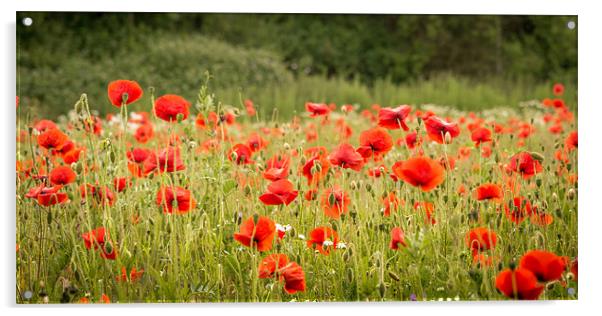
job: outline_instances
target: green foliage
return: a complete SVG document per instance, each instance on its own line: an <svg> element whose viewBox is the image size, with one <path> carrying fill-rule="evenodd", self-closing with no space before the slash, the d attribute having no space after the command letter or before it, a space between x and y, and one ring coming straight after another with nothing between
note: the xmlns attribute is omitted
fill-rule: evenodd
<svg viewBox="0 0 602 316"><path fill-rule="evenodd" d="M568 20L578 20L573 16L483 16L406 15L246 14L67 13L19 12L18 19L29 16L35 21L32 27L17 26L18 92L23 102L40 116L54 117L71 107L81 93L86 92L102 115L113 110L105 99L106 84L115 79L134 79L146 90L153 85L157 94L174 93L193 101L206 69L212 73L211 87L222 99L233 105L239 105L241 97L253 99L263 107L262 113L269 116L276 108L282 117L289 117L309 100L368 105L372 103L388 104L429 102L452 105L467 110L478 110L497 105L515 105L530 98L547 96L552 83L559 82L573 88L566 98L571 105L576 103L577 32L566 27ZM147 105L138 109L150 111L148 92L140 103Z"/></svg>

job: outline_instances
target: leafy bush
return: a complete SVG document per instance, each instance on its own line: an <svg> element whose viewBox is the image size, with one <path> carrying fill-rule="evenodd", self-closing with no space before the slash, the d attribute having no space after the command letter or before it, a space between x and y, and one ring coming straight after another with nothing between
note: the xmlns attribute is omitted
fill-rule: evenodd
<svg viewBox="0 0 602 316"><path fill-rule="evenodd" d="M80 93L87 93L97 109L104 113L111 108L106 96L106 87L109 82L116 79L130 79L138 81L146 91L149 86L155 86L157 95L169 93L180 94L192 102L207 70L217 75L211 82L215 88L233 88L248 85L260 86L276 83L286 83L291 81L291 77L277 56L262 50L238 48L220 41L197 35L176 37L164 35L135 50L122 51L113 56L96 59L76 57L63 60L58 66L50 64L43 66L36 65L35 61L28 61L37 55L22 53L18 71L20 83L18 93L23 99L38 104L46 112L41 115L54 115L66 112L66 108L73 106ZM146 110L151 110L148 92L139 104Z"/></svg>

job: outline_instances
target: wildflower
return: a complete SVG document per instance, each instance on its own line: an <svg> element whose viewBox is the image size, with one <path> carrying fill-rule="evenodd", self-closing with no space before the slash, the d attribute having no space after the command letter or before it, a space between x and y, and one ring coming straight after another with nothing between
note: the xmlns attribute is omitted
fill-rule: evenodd
<svg viewBox="0 0 602 316"><path fill-rule="evenodd" d="M196 206L196 201L191 195L190 191L181 187L164 186L159 189L156 198L156 204L162 206L163 210L163 213L168 214L176 213L179 214L184 214L193 210Z"/></svg>
<svg viewBox="0 0 602 316"><path fill-rule="evenodd" d="M307 242L308 247L313 249L317 249L321 254L328 255L330 252L331 246L334 246L335 250L338 243L338 235L336 231L329 227L321 226L323 227L318 227L313 230L309 233L310 238Z"/></svg>
<svg viewBox="0 0 602 316"><path fill-rule="evenodd" d="M267 217L255 215L245 221L240 227L240 231L234 234L234 239L245 246L250 247L257 247L258 251L269 251L272 247L273 240L276 233L275 223Z"/></svg>
<svg viewBox="0 0 602 316"><path fill-rule="evenodd" d="M397 197L393 191L387 194L383 199L384 208L383 215L386 217L390 216L391 212L391 210L398 210L400 205L404 203Z"/></svg>
<svg viewBox="0 0 602 316"><path fill-rule="evenodd" d="M234 162L239 165L244 164L250 164L254 162L251 158L252 152L250 148L246 145L242 144L237 144L232 147L228 154L228 158L229 160Z"/></svg>
<svg viewBox="0 0 602 316"><path fill-rule="evenodd" d="M128 105L138 100L142 96L143 92L140 86L137 82L128 80L118 80L111 82L108 86L108 97L111 103L115 106L120 107L124 104Z"/></svg>
<svg viewBox="0 0 602 316"><path fill-rule="evenodd" d="M143 269L137 270L135 267L131 268L129 275L128 274L125 265L121 270L121 275L117 276L115 280L122 282L134 282L142 278L144 271Z"/></svg>
<svg viewBox="0 0 602 316"><path fill-rule="evenodd" d="M397 177L414 186L418 187L425 192L430 191L440 184L444 181L444 168L437 162L427 157L418 156L418 157L409 158L408 160L395 163L392 168L393 172Z"/></svg>
<svg viewBox="0 0 602 316"><path fill-rule="evenodd" d="M538 173L542 172L543 169L541 165L539 160L535 159L530 153L526 152L520 152L510 158L510 162L507 167L508 170L519 173L523 176L523 178L527 179Z"/></svg>
<svg viewBox="0 0 602 316"><path fill-rule="evenodd" d="M460 130L457 123L453 123L447 122L433 115L428 117L425 121L425 125L429 138L434 141L443 145L446 135L449 135L450 139L446 142L448 143L454 138L460 134Z"/></svg>
<svg viewBox="0 0 602 316"><path fill-rule="evenodd" d="M338 219L341 214L346 214L348 211L348 206L350 202L350 199L347 193L343 191L337 186L335 186L324 191L321 196L320 204L326 216L334 219Z"/></svg>
<svg viewBox="0 0 602 316"><path fill-rule="evenodd" d="M472 131L471 138L471 139L475 144L476 147L479 147L482 143L486 142L490 142L492 141L491 136L491 131L488 129L483 127L479 127Z"/></svg>
<svg viewBox="0 0 602 316"><path fill-rule="evenodd" d="M103 187L90 184L82 184L80 187L80 193L83 200L89 196L99 203L104 205L111 206L115 203L116 197L114 193L106 186Z"/></svg>
<svg viewBox="0 0 602 316"><path fill-rule="evenodd" d="M480 201L484 200L488 200L499 201L502 199L503 195L501 187L499 185L491 183L487 183L479 186L475 191L476 199Z"/></svg>
<svg viewBox="0 0 602 316"><path fill-rule="evenodd" d="M288 178L290 158L288 155L276 155L269 159L266 163L266 168L262 175L266 180L274 181Z"/></svg>
<svg viewBox="0 0 602 316"><path fill-rule="evenodd" d="M391 137L384 128L378 127L371 129L367 130L361 133L360 138L360 146L356 151L364 158L369 158L373 156L376 159L384 155L391 150L393 145L393 141Z"/></svg>
<svg viewBox="0 0 602 316"><path fill-rule="evenodd" d="M320 103L315 103L307 102L305 105L306 110L310 113L310 117L325 116L329 114L330 113L330 109L326 104Z"/></svg>
<svg viewBox="0 0 602 316"><path fill-rule="evenodd" d="M407 105L401 105L395 108L383 108L379 109L378 116L378 125L385 128L390 129L402 129L408 131L409 129L405 122L405 120L408 116L412 109Z"/></svg>
<svg viewBox="0 0 602 316"><path fill-rule="evenodd" d="M87 249L101 249L101 257L111 260L115 260L117 254L109 237L107 230L103 227L99 227L93 230L82 234L82 239L84 240L84 244Z"/></svg>
<svg viewBox="0 0 602 316"><path fill-rule="evenodd" d="M267 192L261 195L259 198L265 205L279 205L283 204L288 205L297 197L298 191L294 189L293 185L288 179L283 179L272 182L268 185Z"/></svg>
<svg viewBox="0 0 602 316"><path fill-rule="evenodd" d="M173 172L180 171L186 169L186 167L183 162L180 155L180 148L170 146L157 153L151 151L146 160L144 160L143 167L143 174L148 174L156 170L162 173L165 172Z"/></svg>
<svg viewBox="0 0 602 316"><path fill-rule="evenodd" d="M539 250L532 250L523 255L520 261L520 267L531 271L537 278L538 282L547 282L559 279L566 268L566 258L560 257L551 252Z"/></svg>
<svg viewBox="0 0 602 316"><path fill-rule="evenodd" d="M389 248L394 250L398 250L400 246L404 247L408 247L405 241L405 236L403 230L399 227L394 227L391 232L391 239L389 244Z"/></svg>
<svg viewBox="0 0 602 316"><path fill-rule="evenodd" d="M328 157L329 162L334 165L338 166L342 168L349 168L353 170L358 171L362 168L364 164L364 160L361 154L355 151L355 150L351 145L344 143L335 148Z"/></svg>
<svg viewBox="0 0 602 316"><path fill-rule="evenodd" d="M522 300L536 300L540 296L544 289L543 285L538 284L537 279L531 271L523 268L519 268L517 269L505 269L497 275L495 284L497 289L507 297Z"/></svg>
<svg viewBox="0 0 602 316"><path fill-rule="evenodd" d="M37 138L38 145L46 149L55 149L60 150L64 144L68 141L68 136L62 133L59 129L55 128L53 129L49 129L41 133Z"/></svg>
<svg viewBox="0 0 602 316"><path fill-rule="evenodd" d="M54 168L50 173L49 178L50 182L55 185L66 185L75 181L76 177L75 173L70 167L66 166L61 166Z"/></svg>
<svg viewBox="0 0 602 316"><path fill-rule="evenodd" d="M179 116L181 120L185 120L189 115L189 111L190 103L182 97L175 95L170 94L159 97L155 102L154 107L154 112L156 116L165 121L170 122L177 122Z"/></svg>
<svg viewBox="0 0 602 316"><path fill-rule="evenodd" d="M493 249L497 242L497 237L496 233L484 227L480 227L472 229L466 234L465 239L467 246L472 250L473 256L477 255L481 251Z"/></svg>

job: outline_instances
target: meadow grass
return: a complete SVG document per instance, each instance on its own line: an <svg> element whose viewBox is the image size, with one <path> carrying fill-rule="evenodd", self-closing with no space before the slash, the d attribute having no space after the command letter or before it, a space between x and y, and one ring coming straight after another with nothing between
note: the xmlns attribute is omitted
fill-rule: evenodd
<svg viewBox="0 0 602 316"><path fill-rule="evenodd" d="M527 92L535 98L549 94L549 86L501 93L484 85L458 80L397 86L381 81L369 89L356 82L326 81L304 78L294 85L256 94L253 88L244 89L243 95L253 97L261 113L260 119L238 116L238 126L219 125L233 141L222 141L216 151L200 151L202 142L224 134L195 127L194 117L177 124L170 124L151 118L156 134L148 144L137 144L130 132L119 138L121 125L104 122L102 135L95 135L77 127L81 116L73 115L59 126L74 142L87 147L85 154L73 167L77 174L76 183L65 186L70 202L45 208L24 195L38 182L18 172L16 187L17 211L17 303L76 302L84 296L97 303L103 293L113 302L234 302L313 301L388 301L409 300L413 295L419 300L497 300L505 297L495 290L494 280L498 272L520 258L529 249L544 249L572 258L577 257L577 210L576 185L554 174L560 163L554 157L555 150L561 147L568 131L576 130L576 123L566 124L563 134L550 134L541 118L545 108L512 108ZM423 142L424 154L431 157L456 156L461 146L470 148L470 157L458 160L453 171L446 172L445 181L433 191L424 192L402 181L395 182L388 176L373 178L366 175L367 169L382 164L387 166L415 155L404 145L396 146L378 163L370 162L359 172L333 167L319 187L320 191L336 184L351 195L349 213L336 220L326 217L317 201L307 201L302 196L310 187L298 171L303 159L302 151L313 146L324 146L330 151L343 141L357 146L360 132L374 126L357 111L348 114L332 113L329 124L321 124L320 119L307 117L301 105L307 100L359 104L365 109L375 102L386 106L404 102L456 119L467 114L462 110L479 110L496 105L510 105L479 112L480 117L502 123L513 117L528 122L532 120L537 130L520 149L514 134L494 134L493 154L485 159L470 140L470 134L463 125L461 135L448 145ZM504 216L503 205L511 199L513 193L505 192L504 202L476 201L471 193L482 183L503 183L505 171L498 166L520 150L539 152L543 157L544 171L530 180L521 180L524 195L554 217L554 223L542 227L527 221L515 226ZM307 284L305 291L292 295L285 293L277 279L258 279L257 266L265 254L244 246L232 239L241 222L256 214L264 215L283 225L289 224L293 229L267 253L283 253L303 267ZM111 207L80 196L79 184L90 183L112 186L113 178L129 176L125 154L126 143L152 149L164 149L171 133L178 133L185 170L132 179L133 185L117 195L116 203ZM261 169L272 155L297 151L299 155L291 157L290 179L300 194L289 206L265 206L258 199L269 182L261 178ZM497 232L499 242L491 254L501 260L489 268L475 265L464 237L468 230L481 225ZM265 127L282 129L283 136L263 135L270 144L254 155L255 164L239 166L227 159L231 146ZM160 185L176 185L188 188L198 203L195 209L184 215L164 214L155 200ZM18 132L25 132L17 146L17 161L24 161L45 155L36 143L29 111L22 104L19 108ZM318 225L335 228L347 248L332 250L328 256L317 253L306 245L309 232ZM97 251L85 249L81 234L100 226L108 228L118 255L115 261L102 259ZM577 285L572 280L567 286L552 282L542 299L577 299L566 290ZM390 231L395 225L404 229L408 246L398 251L389 249ZM383 216L382 196L393 191L404 203L388 217ZM135 282L117 282L122 267L144 269L143 277ZM423 212L414 210L414 202L429 201L434 204L436 224L429 224ZM152 111L153 96L147 92L147 97L128 107L129 111ZM228 104L239 104L240 90L215 91ZM333 123L342 117L354 131L348 140ZM309 123L315 123L318 133L317 141L307 142L305 129ZM577 150L569 153L569 171L577 173ZM294 113L301 117L301 128L295 129L288 119ZM410 123L410 128L424 134L424 126L415 120ZM395 140L406 135L400 130L389 131ZM456 192L463 184L469 192L464 196ZM281 116L273 117L271 106L280 109ZM39 172L43 165L34 165L32 174ZM429 103L457 106L422 106ZM567 86L568 100L575 96ZM139 216L139 223L132 223L133 216ZM93 99L91 104L107 102ZM34 295L25 299L27 291Z"/></svg>

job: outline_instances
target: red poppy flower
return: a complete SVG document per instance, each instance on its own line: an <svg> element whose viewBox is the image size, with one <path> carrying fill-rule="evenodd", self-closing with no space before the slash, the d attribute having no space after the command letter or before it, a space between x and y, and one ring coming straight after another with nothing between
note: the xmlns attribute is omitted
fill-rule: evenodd
<svg viewBox="0 0 602 316"><path fill-rule="evenodd" d="M433 216L435 210L434 205L433 203L424 201L426 202L415 202L414 207L415 210L423 210L425 213L425 221L428 225L429 223L433 225L437 223L437 222Z"/></svg>
<svg viewBox="0 0 602 316"><path fill-rule="evenodd" d="M530 217L530 222L536 225L541 226L546 226L552 224L554 219L552 215L540 211L538 212L533 212Z"/></svg>
<svg viewBox="0 0 602 316"><path fill-rule="evenodd" d="M240 243L248 247L257 247L258 251L267 251L271 250L276 231L275 223L267 217L255 215L245 221L240 227L239 232L234 234L234 239Z"/></svg>
<svg viewBox="0 0 602 316"><path fill-rule="evenodd" d="M301 168L301 172L307 179L309 186L317 185L327 174L330 167L330 163L326 158L324 154L318 153L311 157Z"/></svg>
<svg viewBox="0 0 602 316"><path fill-rule="evenodd" d="M459 127L457 123L453 123L447 122L433 115L430 116L424 121L428 136L432 140L438 143L443 144L445 140L446 135L449 134L451 139L449 141L459 135L460 131Z"/></svg>
<svg viewBox="0 0 602 316"><path fill-rule="evenodd" d="M126 268L127 267L122 267L121 274L121 275L116 277L116 280L122 282L134 282L142 278L144 271L143 269L137 270L135 267L131 268L129 275L128 274Z"/></svg>
<svg viewBox="0 0 602 316"><path fill-rule="evenodd" d="M472 229L466 234L465 239L467 246L472 250L473 256L478 254L480 252L486 250L493 249L497 242L497 237L496 233L484 227L481 227Z"/></svg>
<svg viewBox="0 0 602 316"><path fill-rule="evenodd" d="M284 179L288 178L290 159L289 155L276 155L269 159L266 163L266 168L262 174L263 177L268 180L273 181Z"/></svg>
<svg viewBox="0 0 602 316"><path fill-rule="evenodd" d="M171 146L165 149L164 149L158 154L151 152L143 164L143 173L148 174L153 171L157 170L162 173L163 172L171 172L180 171L186 169L186 168L181 158L179 148Z"/></svg>
<svg viewBox="0 0 602 316"><path fill-rule="evenodd" d="M228 158L229 160L234 162L239 165L244 164L250 164L254 162L255 161L251 160L252 152L250 148L246 145L242 144L237 144L232 147L228 154Z"/></svg>
<svg viewBox="0 0 602 316"><path fill-rule="evenodd" d="M417 132L414 131L407 134L406 134L405 138L404 138L406 146L410 149L414 149L416 146L420 145L421 141L421 140L418 136Z"/></svg>
<svg viewBox="0 0 602 316"><path fill-rule="evenodd" d="M259 198L265 205L281 205L283 204L288 205L298 196L298 191L294 190L294 186L288 179L283 179L272 182L268 185L267 192L261 195Z"/></svg>
<svg viewBox="0 0 602 316"><path fill-rule="evenodd" d="M45 119L43 119L34 124L34 130L35 128L38 132L42 133L48 130L52 129L56 129L59 127L53 121Z"/></svg>
<svg viewBox="0 0 602 316"><path fill-rule="evenodd" d="M171 214L175 212L178 214L184 214L188 212L193 210L196 206L196 202L192 196L190 191L180 187L163 186L158 190L156 198L156 204L162 206L164 214Z"/></svg>
<svg viewBox="0 0 602 316"><path fill-rule="evenodd" d="M331 228L323 226L324 227L318 227L311 231L309 235L310 238L307 242L308 247L313 249L317 249L321 254L328 255L330 252L331 247L335 249L338 243L338 233Z"/></svg>
<svg viewBox="0 0 602 316"><path fill-rule="evenodd" d="M270 254L261 261L258 268L258 278L269 278L274 277L277 272L281 269L285 267L289 262L289 258L284 254Z"/></svg>
<svg viewBox="0 0 602 316"><path fill-rule="evenodd" d="M401 128L407 132L410 128L406 125L405 120L408 116L412 109L407 105L402 105L395 108L383 108L379 109L378 116L378 125L385 128L390 129L399 129Z"/></svg>
<svg viewBox="0 0 602 316"><path fill-rule="evenodd" d="M305 200L309 201L313 201L313 200L317 199L318 192L317 189L308 189L304 194L304 196Z"/></svg>
<svg viewBox="0 0 602 316"><path fill-rule="evenodd" d="M50 182L55 185L65 185L74 182L76 178L76 174L75 173L70 167L66 166L61 166L54 168L50 173L49 178Z"/></svg>
<svg viewBox="0 0 602 316"><path fill-rule="evenodd" d="M559 279L561 278L562 274L565 270L567 261L566 258L561 257L551 252L539 250L532 250L523 255L520 261L520 267L532 271L537 278L539 282L547 282Z"/></svg>
<svg viewBox="0 0 602 316"><path fill-rule="evenodd" d="M386 217L390 216L392 210L396 211L403 202L396 196L394 192L390 192L390 193L386 195L383 199L384 208L383 215Z"/></svg>
<svg viewBox="0 0 602 316"><path fill-rule="evenodd" d="M268 145L268 142L264 139L258 134L256 133L252 133L249 137L246 144L252 152L256 152L264 148Z"/></svg>
<svg viewBox="0 0 602 316"><path fill-rule="evenodd" d="M527 179L538 173L542 172L543 168L541 165L539 160L533 158L531 154L527 152L521 152L509 158L511 159L507 167L511 171L520 173L523 177L523 178Z"/></svg>
<svg viewBox="0 0 602 316"><path fill-rule="evenodd" d="M578 132L576 131L574 131L570 133L565 140L565 149L570 152L571 151L578 148Z"/></svg>
<svg viewBox="0 0 602 316"><path fill-rule="evenodd" d="M306 110L310 113L310 117L324 116L329 114L331 110L330 109L328 105L321 103L315 103L307 102L305 105Z"/></svg>
<svg viewBox="0 0 602 316"><path fill-rule="evenodd" d="M526 217L534 213L537 213L537 207L532 207L531 203L527 199L523 197L515 197L514 199L504 206L506 217L512 222L516 224L519 224L524 221Z"/></svg>
<svg viewBox="0 0 602 316"><path fill-rule="evenodd" d="M418 187L423 191L427 192L433 189L444 181L444 168L437 162L427 157L419 156L418 157L414 157L402 162L398 162L393 165L392 169L396 176L406 182L414 186Z"/></svg>
<svg viewBox="0 0 602 316"><path fill-rule="evenodd" d="M53 129L49 129L39 135L38 135L37 139L38 145L44 148L49 149L55 149L60 150L64 144L68 141L68 136L62 133L59 129L55 128Z"/></svg>
<svg viewBox="0 0 602 316"><path fill-rule="evenodd" d="M369 171L367 171L368 176L378 178L382 176L383 175L387 174L388 171L386 166L384 165L379 165L381 166L376 166L367 170Z"/></svg>
<svg viewBox="0 0 602 316"><path fill-rule="evenodd" d="M392 138L385 129L380 127L376 127L365 131L361 133L360 138L360 146L356 151L364 158L371 158L374 154L375 159L382 156L392 149L393 145L393 141Z"/></svg>
<svg viewBox="0 0 602 316"><path fill-rule="evenodd" d="M348 211L348 207L350 200L348 194L341 190L338 186L325 190L322 194L320 203L325 215L331 218L336 219L340 218L340 214L346 214Z"/></svg>
<svg viewBox="0 0 602 316"><path fill-rule="evenodd" d="M134 148L126 153L128 161L128 168L132 174L137 177L140 177L144 175L144 171L143 166L144 161L151 155L152 151L148 149L140 148Z"/></svg>
<svg viewBox="0 0 602 316"><path fill-rule="evenodd" d="M304 272L301 266L300 266L295 262L291 262L283 268L280 272L284 281L284 290L289 294L293 294L297 292L305 291L306 285Z"/></svg>
<svg viewBox="0 0 602 316"><path fill-rule="evenodd" d="M46 187L43 183L38 186L30 189L28 193L24 196L28 198L33 198L37 200L38 204L44 206L50 206L64 203L69 202L68 195L65 193L59 190L63 187L60 185L50 187Z"/></svg>
<svg viewBox="0 0 602 316"><path fill-rule="evenodd" d="M342 168L349 168L358 171L362 168L364 164L364 160L362 156L357 152L355 150L351 145L345 143L340 145L331 152L328 158L331 164L336 165Z"/></svg>
<svg viewBox="0 0 602 316"><path fill-rule="evenodd" d="M553 87L553 94L557 96L561 96L564 92L564 85L563 85L560 83L555 83Z"/></svg>
<svg viewBox="0 0 602 316"><path fill-rule="evenodd" d="M111 82L108 86L108 96L111 103L115 106L120 107L124 104L130 104L138 100L142 96L143 92L140 86L137 82L128 80L118 80Z"/></svg>
<svg viewBox="0 0 602 316"><path fill-rule="evenodd" d="M480 201L485 200L490 200L499 201L503 198L503 193L502 189L499 185L490 183L485 184L481 185L475 190L476 199Z"/></svg>
<svg viewBox="0 0 602 316"><path fill-rule="evenodd" d="M106 186L102 187L98 186L95 186L91 184L82 184L80 187L80 191L82 199L85 199L89 195L96 201L101 204L108 205L106 206L111 206L116 202L116 197L114 193Z"/></svg>
<svg viewBox="0 0 602 316"><path fill-rule="evenodd" d="M531 271L523 268L519 268L514 270L506 269L499 273L496 279L496 288L507 297L522 300L536 300L540 296L544 289L543 285L538 284L537 279Z"/></svg>
<svg viewBox="0 0 602 316"><path fill-rule="evenodd" d="M393 250L398 250L400 246L404 247L408 247L405 241L405 236L403 230L399 227L394 227L391 232L391 239L389 244L389 248Z"/></svg>
<svg viewBox="0 0 602 316"><path fill-rule="evenodd" d="M125 190L126 188L127 187L132 185L132 181L129 179L125 177L115 177L113 180L114 189L118 192L121 192Z"/></svg>
<svg viewBox="0 0 602 316"><path fill-rule="evenodd" d="M492 140L491 136L491 132L489 129L482 127L478 127L472 131L471 138L471 139L475 144L476 147L479 147L481 143L487 142L491 142Z"/></svg>
<svg viewBox="0 0 602 316"><path fill-rule="evenodd" d="M159 97L155 102L154 107L154 112L156 116L165 121L170 122L177 122L179 115L183 121L189 116L189 111L190 103L183 98L177 95L172 95L170 94Z"/></svg>
<svg viewBox="0 0 602 316"><path fill-rule="evenodd" d="M252 116L256 115L256 111L253 103L252 100L248 99L247 99L243 101L245 102L244 103L246 110L248 116Z"/></svg>
<svg viewBox="0 0 602 316"><path fill-rule="evenodd" d="M109 235L107 231L104 227L99 227L93 230L82 234L82 239L83 237L85 247L88 249L101 249L101 257L111 260L115 260L117 253L115 248L114 250L113 244L110 240Z"/></svg>
<svg viewBox="0 0 602 316"><path fill-rule="evenodd" d="M142 144L146 143L151 139L153 138L154 132L152 124L148 123L147 124L143 124L138 127L135 132L134 136L137 141L138 142Z"/></svg>

